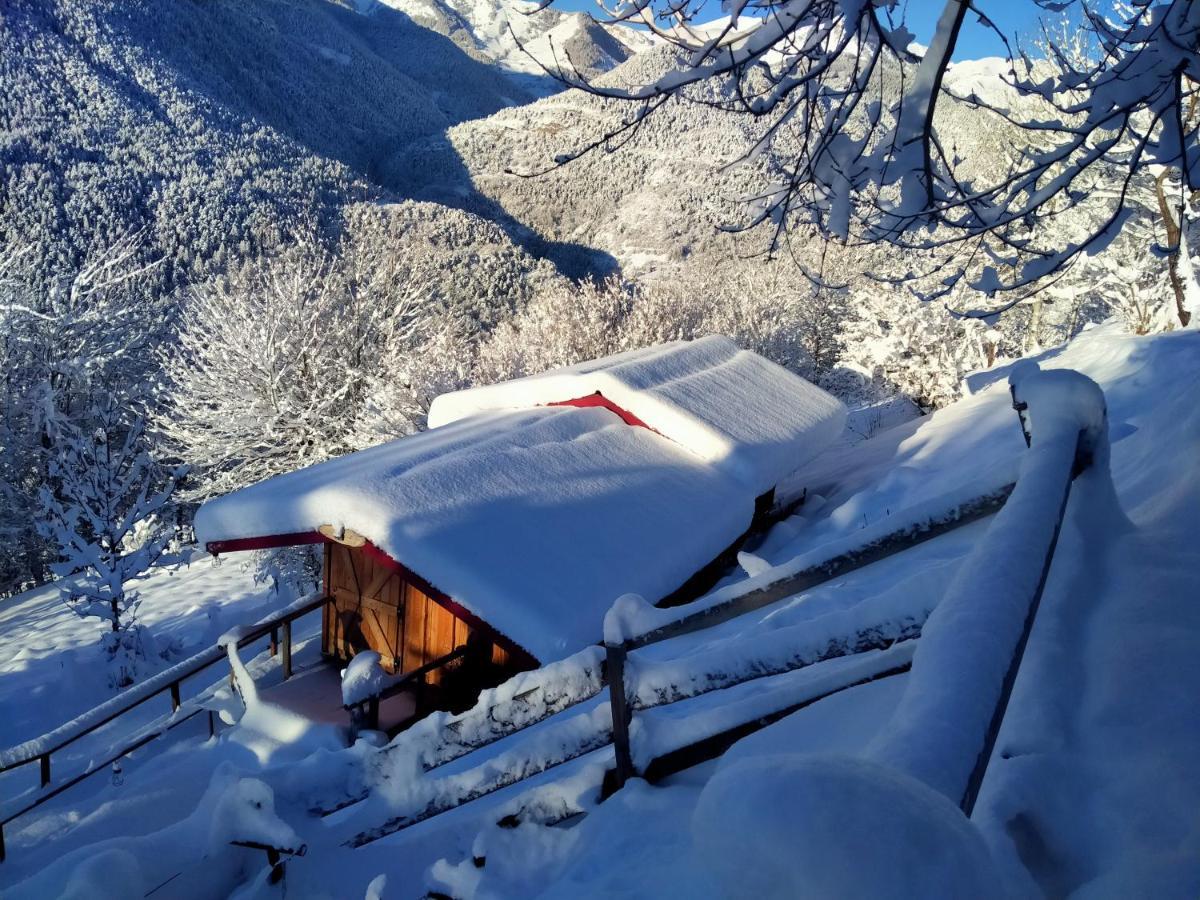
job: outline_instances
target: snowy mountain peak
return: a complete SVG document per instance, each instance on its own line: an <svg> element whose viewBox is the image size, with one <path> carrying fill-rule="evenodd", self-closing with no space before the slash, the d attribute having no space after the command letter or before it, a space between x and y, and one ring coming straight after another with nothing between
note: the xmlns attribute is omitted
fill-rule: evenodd
<svg viewBox="0 0 1200 900"><path fill-rule="evenodd" d="M416 23L448 36L469 53L496 63L513 73L545 77L545 70L577 71L588 78L607 72L637 52L652 46L653 40L646 34L631 27L606 28L584 13L566 13L553 9L538 11L535 4L510 0L360 0L360 12L365 4L374 9L380 3L408 15Z"/></svg>

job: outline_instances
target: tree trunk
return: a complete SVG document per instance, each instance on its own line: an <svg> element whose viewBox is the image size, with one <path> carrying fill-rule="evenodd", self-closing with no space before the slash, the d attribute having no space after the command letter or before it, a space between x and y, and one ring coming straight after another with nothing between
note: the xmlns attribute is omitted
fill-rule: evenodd
<svg viewBox="0 0 1200 900"><path fill-rule="evenodd" d="M1168 246L1174 248L1169 254L1168 259L1169 278L1175 298L1178 318L1182 327L1187 327L1192 316L1186 307L1185 289L1179 267L1179 256L1181 244L1181 235L1180 224L1176 222L1165 193L1164 184L1169 173L1165 168L1155 180L1156 195L1160 212L1165 226Z"/></svg>

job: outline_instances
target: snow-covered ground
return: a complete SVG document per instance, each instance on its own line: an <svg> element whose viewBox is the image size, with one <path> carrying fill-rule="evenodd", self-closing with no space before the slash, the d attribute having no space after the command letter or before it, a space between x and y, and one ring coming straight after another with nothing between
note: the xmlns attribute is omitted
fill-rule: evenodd
<svg viewBox="0 0 1200 900"><path fill-rule="evenodd" d="M159 896L270 895L263 854L229 846L231 838L307 844L307 855L288 861L287 894L293 897L414 897L432 888L457 897L602 896L825 896L839 883L871 895L928 894L931 883L947 894L1195 897L1200 890L1199 647L1200 412L1191 390L1200 380L1200 336L1190 332L1137 338L1103 326L1039 357L1042 368L1075 367L1097 381L1106 392L1115 505L1102 477L1084 476L1073 491L1038 619L973 819L867 751L880 746L918 671L838 692L742 740L721 758L652 786L636 779L602 804L596 790L613 751L605 747L355 849L347 841L459 790L477 790L518 769L532 772L609 726L604 693L422 775L438 729L418 727L381 752L365 743L337 750L321 728L290 744L254 722L174 745L124 772L124 781L64 795L7 834L10 859L0 867L5 897L81 896L138 896L167 881ZM999 370L981 379L975 394L947 409L828 452L798 473L791 489L809 491L805 506L753 548L758 568L779 566L945 495L1011 479L1027 453ZM715 628L653 646L636 665L652 680L692 662L712 667L748 643L792 633L811 636L865 609L935 604L965 558L988 541L985 520ZM833 660L634 715L634 740L669 746L704 716L719 720L764 702L770 691L801 698L862 661ZM530 801L588 813L562 826L497 827L497 819ZM574 667L580 697L594 693L594 653ZM0 615L22 614L31 638L37 629L37 603L27 598ZM359 794L371 787L369 799L323 818L309 811ZM36 672L49 673L60 651L47 641ZM87 642L60 621L67 656ZM717 589L736 592L747 577L733 576ZM860 815L871 797L879 815Z"/></svg>
<svg viewBox="0 0 1200 900"><path fill-rule="evenodd" d="M5 714L0 742L4 748L37 736L115 695L99 640L108 623L98 619L77 617L63 602L57 585L47 585L0 601L0 631L6 638L0 645L0 706ZM237 560L214 561L208 554L195 552L182 564L157 568L136 586L144 600L138 617L146 632L148 657L143 677L212 645L223 632L236 625L252 623L294 598L277 592L269 585L256 583L249 566Z"/></svg>

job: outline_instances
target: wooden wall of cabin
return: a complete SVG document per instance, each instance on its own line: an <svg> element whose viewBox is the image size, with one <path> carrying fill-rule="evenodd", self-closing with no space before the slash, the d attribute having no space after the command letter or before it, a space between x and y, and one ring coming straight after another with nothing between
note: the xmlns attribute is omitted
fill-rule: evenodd
<svg viewBox="0 0 1200 900"><path fill-rule="evenodd" d="M356 548L334 543L325 543L324 572L326 595L333 598L332 608L327 604L323 617L323 653L346 662L359 650L370 649L380 653L384 669L393 674L408 672L449 653L466 643L472 631L470 626L405 578L402 571ZM515 662L504 648L493 643L491 660L495 665L508 667ZM436 670L427 677L430 684L439 684L442 672Z"/></svg>

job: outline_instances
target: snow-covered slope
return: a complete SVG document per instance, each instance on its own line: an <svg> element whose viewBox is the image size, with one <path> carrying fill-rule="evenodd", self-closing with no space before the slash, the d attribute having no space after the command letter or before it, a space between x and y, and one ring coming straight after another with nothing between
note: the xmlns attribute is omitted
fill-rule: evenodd
<svg viewBox="0 0 1200 900"><path fill-rule="evenodd" d="M60 797L38 818L9 831L8 897L55 896L72 877L87 885L97 853L120 851L126 868L146 886L223 858L195 841L148 841L145 829L182 826L230 771L260 779L274 790L276 812L309 846L308 856L288 861L289 897L363 896L372 881L382 897L430 889L458 897L732 896L741 887L726 859L771 876L765 896L802 897L822 879L851 877L871 895L897 895L950 874L945 865L956 859L958 884L1014 896L1194 896L1199 877L1200 725L1191 713L1200 685L1200 609L1195 602L1200 522L1200 412L1186 387L1200 381L1200 336L1190 332L1140 338L1103 326L1040 356L1042 368L1075 367L1095 379L1106 393L1116 518L1091 477L1076 484L1034 631L974 819L969 823L944 804L913 819L906 804L920 799L880 767L858 770L853 762L882 730L911 680L905 675L839 692L738 743L723 758L652 787L635 781L598 807L593 793L611 757L603 749L356 850L342 844L357 831L438 797L441 789L484 782L544 753L558 753L604 717L602 696L422 776L419 751L435 732L419 728L397 745L415 752L376 758L365 746L286 763L271 752L248 756L230 734L131 769L125 783ZM779 525L755 553L779 565L945 492L1009 476L1026 451L1001 371L977 381L977 393L951 407L817 459L797 477L812 488L798 515ZM934 602L966 554L985 543L988 522L980 522L721 626L658 645L636 662L645 675L692 661L719 668L729 649L789 632L819 634L835 616L852 619L867 601ZM847 817L837 779L814 792L812 755L834 752L850 758L839 768L896 802L869 823ZM582 803L588 814L573 827L496 827L524 792L540 786L549 805ZM761 678L701 697L691 709L713 719L728 718L782 688L779 678ZM358 772L384 773L371 799L325 820L309 817L307 806L338 798ZM690 723L684 702L635 715L635 740L667 739ZM788 675L792 690L812 690L848 665L835 659Z"/></svg>
<svg viewBox="0 0 1200 900"><path fill-rule="evenodd" d="M418 24L449 37L462 47L498 64L509 72L543 77L546 70L571 72L572 68L590 78L608 71L638 52L652 45L650 36L627 25L605 29L584 13L566 13L553 8L536 12L536 4L514 0L371 0L359 6L368 12L376 6L383 5L403 12ZM546 94L556 90L553 79L537 79Z"/></svg>

